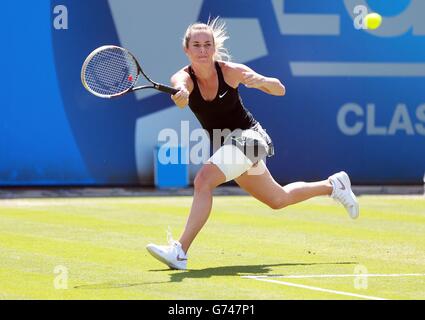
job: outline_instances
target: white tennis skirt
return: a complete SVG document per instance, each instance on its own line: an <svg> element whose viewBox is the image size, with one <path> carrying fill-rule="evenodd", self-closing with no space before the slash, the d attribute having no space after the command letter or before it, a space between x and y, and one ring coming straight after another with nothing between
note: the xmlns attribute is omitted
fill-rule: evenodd
<svg viewBox="0 0 425 320"><path fill-rule="evenodd" d="M237 129L233 131L226 137L222 146L209 158L207 162L215 164L223 173L226 178L226 182L234 179L238 177L249 170L249 174L261 174L264 170L265 166L258 166L259 169L263 167L263 170L253 170L259 162L263 162L264 157L270 157L274 155L274 151L272 142L270 138L258 122L254 127L246 130Z"/></svg>

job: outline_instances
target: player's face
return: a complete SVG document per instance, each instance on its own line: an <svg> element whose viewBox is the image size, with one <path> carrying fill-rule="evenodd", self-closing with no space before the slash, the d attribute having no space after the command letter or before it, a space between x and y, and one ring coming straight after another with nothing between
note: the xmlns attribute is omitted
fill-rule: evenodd
<svg viewBox="0 0 425 320"><path fill-rule="evenodd" d="M213 59L215 51L214 41L211 32L205 31L197 31L191 33L191 37L189 41L188 48L185 48L185 52L192 63L210 63Z"/></svg>

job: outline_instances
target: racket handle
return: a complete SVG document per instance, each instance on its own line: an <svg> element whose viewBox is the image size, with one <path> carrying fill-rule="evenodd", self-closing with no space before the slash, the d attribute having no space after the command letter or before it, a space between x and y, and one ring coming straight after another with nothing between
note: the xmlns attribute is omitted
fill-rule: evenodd
<svg viewBox="0 0 425 320"><path fill-rule="evenodd" d="M160 84L156 84L155 87L158 90L172 95L176 94L179 90L176 89L165 85Z"/></svg>

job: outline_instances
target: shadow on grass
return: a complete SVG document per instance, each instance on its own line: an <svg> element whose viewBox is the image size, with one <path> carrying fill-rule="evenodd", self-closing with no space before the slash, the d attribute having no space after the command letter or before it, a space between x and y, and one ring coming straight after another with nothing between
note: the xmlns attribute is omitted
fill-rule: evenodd
<svg viewBox="0 0 425 320"><path fill-rule="evenodd" d="M196 270L187 270L183 271L166 269L154 270L149 270L149 272L166 272L170 273L170 280L162 282L151 282L129 283L117 283L111 282L99 284L85 285L75 286L74 289L108 289L125 288L145 285L181 282L185 279L193 279L210 278L216 276L235 276L260 275L281 276L277 274L269 274L272 270L273 267L311 266L322 265L348 265L357 264L357 262L329 262L327 263L292 263L272 264L250 265L226 266L208 268Z"/></svg>
<svg viewBox="0 0 425 320"><path fill-rule="evenodd" d="M194 270L178 271L170 275L170 282L180 282L187 278L190 279L205 278L209 278L215 276L236 276L259 275L268 275L273 270L270 268L277 267L304 266L324 265L347 264L358 264L354 262L334 262L330 263L294 263L272 264L250 265L227 266L208 268L198 270ZM277 276L275 273L273 276Z"/></svg>

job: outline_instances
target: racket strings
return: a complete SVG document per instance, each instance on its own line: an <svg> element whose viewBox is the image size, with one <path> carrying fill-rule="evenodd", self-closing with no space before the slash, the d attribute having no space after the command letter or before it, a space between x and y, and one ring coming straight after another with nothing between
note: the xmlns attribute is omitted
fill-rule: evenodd
<svg viewBox="0 0 425 320"><path fill-rule="evenodd" d="M113 47L115 48L107 48L96 53L87 63L84 76L87 86L93 91L99 94L107 96L111 96L123 93L132 88L137 81L138 77L138 66L131 55L122 49Z"/></svg>

